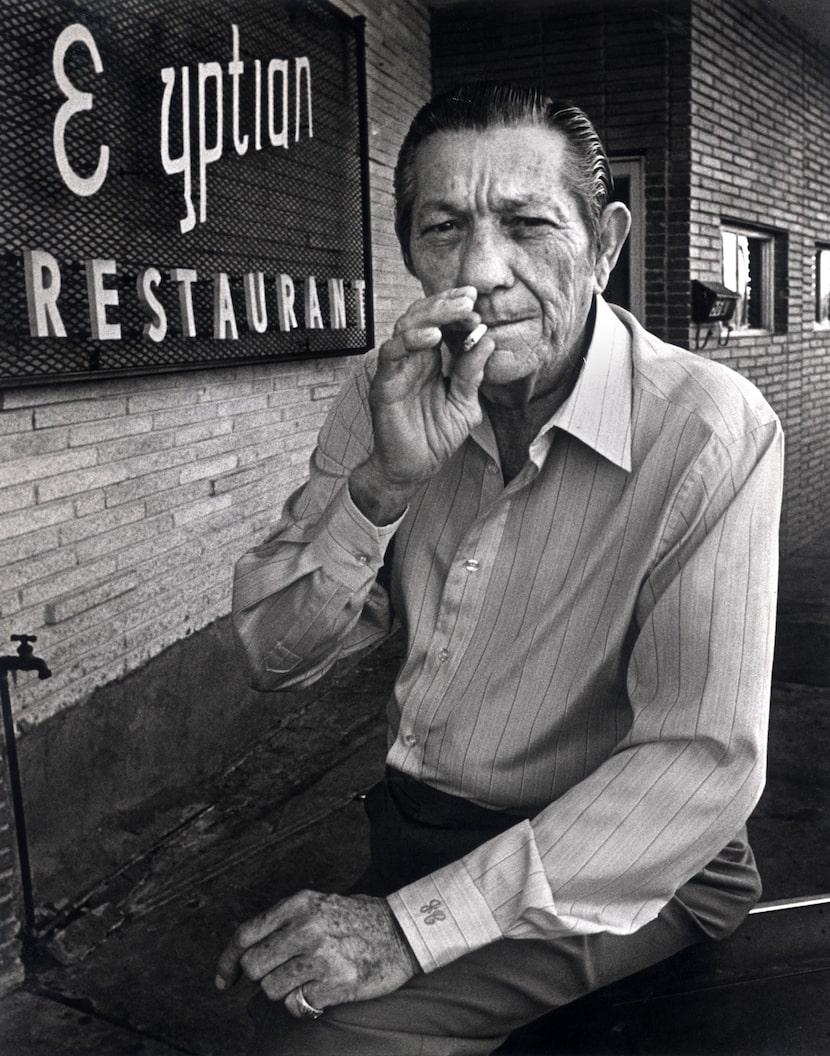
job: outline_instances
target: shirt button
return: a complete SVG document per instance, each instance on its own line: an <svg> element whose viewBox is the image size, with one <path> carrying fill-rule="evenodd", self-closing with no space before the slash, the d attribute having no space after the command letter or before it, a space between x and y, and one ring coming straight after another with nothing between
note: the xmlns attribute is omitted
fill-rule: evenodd
<svg viewBox="0 0 830 1056"><path fill-rule="evenodd" d="M487 470L490 474L494 474L498 472L498 467L495 462L491 462L487 465Z"/></svg>
<svg viewBox="0 0 830 1056"><path fill-rule="evenodd" d="M479 570L480 563L477 559L471 558L465 562L464 567L469 573L473 573Z"/></svg>
<svg viewBox="0 0 830 1056"><path fill-rule="evenodd" d="M407 733L403 738L404 742L407 746L413 746L417 743L417 739L415 735L411 733Z"/></svg>
<svg viewBox="0 0 830 1056"><path fill-rule="evenodd" d="M449 653L448 649L444 648L438 653L438 658L441 663L444 663L449 657Z"/></svg>
<svg viewBox="0 0 830 1056"><path fill-rule="evenodd" d="M368 559L367 555L363 554L359 554L357 558L359 564L364 565L368 564Z"/></svg>

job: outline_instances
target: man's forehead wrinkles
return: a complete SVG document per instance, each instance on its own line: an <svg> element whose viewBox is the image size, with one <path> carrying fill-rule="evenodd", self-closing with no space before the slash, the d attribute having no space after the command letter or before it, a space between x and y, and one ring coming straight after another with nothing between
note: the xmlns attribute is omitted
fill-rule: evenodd
<svg viewBox="0 0 830 1056"><path fill-rule="evenodd" d="M477 194L471 187L457 194L450 193L423 199L417 203L418 213L433 212L461 213L482 207L489 211L497 213L515 213L530 209L544 210L564 219L569 213L564 195L506 192L502 193L496 188L481 189Z"/></svg>
<svg viewBox="0 0 830 1056"><path fill-rule="evenodd" d="M434 211L441 212L456 212L463 208L465 204L463 201L453 200L447 197L441 197L439 198L424 199L417 202L417 210L421 213Z"/></svg>
<svg viewBox="0 0 830 1056"><path fill-rule="evenodd" d="M494 207L501 211L508 211L512 212L519 211L529 208L537 208L544 209L564 215L566 211L564 203L551 193L539 194L529 193L515 196L505 195L496 197L493 203Z"/></svg>

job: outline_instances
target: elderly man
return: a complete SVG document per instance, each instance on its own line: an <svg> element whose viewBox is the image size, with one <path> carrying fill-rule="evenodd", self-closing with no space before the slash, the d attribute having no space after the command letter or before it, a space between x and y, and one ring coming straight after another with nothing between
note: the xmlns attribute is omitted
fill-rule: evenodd
<svg viewBox="0 0 830 1056"><path fill-rule="evenodd" d="M449 92L420 111L404 143L396 172L397 226L405 261L425 291L397 322L393 335L341 393L319 438L307 484L290 499L277 530L238 564L234 611L256 684L265 690L311 683L341 657L401 627L407 647L390 705L386 780L368 795L373 870L349 897L301 891L241 926L220 958L217 985L226 988L241 971L261 984L255 1053L475 1054L492 1052L518 1025L706 937L720 937L735 929L760 893L744 824L762 789L773 630L782 440L776 417L752 385L728 369L661 342L600 296L629 230L629 212L609 198L608 160L587 117L532 90L484 83Z"/></svg>

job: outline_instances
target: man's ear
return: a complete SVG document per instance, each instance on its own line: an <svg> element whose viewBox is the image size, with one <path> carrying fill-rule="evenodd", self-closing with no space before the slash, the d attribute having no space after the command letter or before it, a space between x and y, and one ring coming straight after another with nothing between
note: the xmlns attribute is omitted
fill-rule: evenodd
<svg viewBox="0 0 830 1056"><path fill-rule="evenodd" d="M616 263L630 229L631 223L631 215L627 207L622 202L610 202L605 208L600 218L599 231L599 250L594 270L595 278L595 293L602 293L606 287L610 274Z"/></svg>

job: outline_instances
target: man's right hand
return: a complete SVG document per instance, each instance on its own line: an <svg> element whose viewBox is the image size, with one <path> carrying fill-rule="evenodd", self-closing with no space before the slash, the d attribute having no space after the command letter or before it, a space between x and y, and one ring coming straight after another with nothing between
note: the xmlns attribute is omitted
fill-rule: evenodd
<svg viewBox="0 0 830 1056"><path fill-rule="evenodd" d="M374 523L388 523L400 515L422 484L434 475L459 447L482 418L478 394L485 365L495 345L487 333L470 352L458 351L465 335L481 321L474 309L477 291L469 286L445 291L413 303L396 324L393 336L380 347L376 373L369 393L374 435L374 451L368 460L351 473L349 488L354 502ZM445 335L459 334L453 346L449 377L442 374L441 342Z"/></svg>

